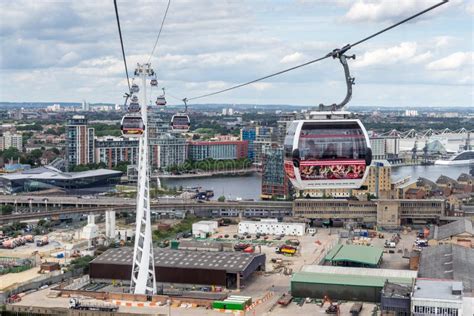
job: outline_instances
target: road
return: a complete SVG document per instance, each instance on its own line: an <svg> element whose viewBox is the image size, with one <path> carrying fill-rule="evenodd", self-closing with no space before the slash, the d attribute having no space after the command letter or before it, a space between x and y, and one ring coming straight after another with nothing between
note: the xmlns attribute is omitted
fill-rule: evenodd
<svg viewBox="0 0 474 316"><path fill-rule="evenodd" d="M0 216L0 223L2 223L70 214L98 212L104 212L108 210L112 210L120 212L127 211L134 211L136 206L136 199L103 197L86 199L74 197L54 197L36 196L32 197L24 196L0 196L0 204L10 204L21 210L9 215ZM176 199L167 199L153 199L151 205L152 211L169 210L187 210L191 211L200 210L236 210L240 212L247 210L256 210L285 211L292 210L292 202L258 201L230 201L222 202L214 201L198 202L194 200Z"/></svg>

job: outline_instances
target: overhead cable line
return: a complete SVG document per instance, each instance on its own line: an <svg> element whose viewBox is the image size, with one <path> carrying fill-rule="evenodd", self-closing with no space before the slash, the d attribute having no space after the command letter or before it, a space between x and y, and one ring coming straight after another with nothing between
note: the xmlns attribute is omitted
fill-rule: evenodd
<svg viewBox="0 0 474 316"><path fill-rule="evenodd" d="M280 75L287 72L318 62L330 57L337 58L353 47L369 40L377 36L398 26L407 22L432 10L450 1L448 0L442 0L442 1L430 7L411 16L388 27L383 29L352 44L348 44L343 47L339 49L335 49L324 56L318 58L296 66L259 78L240 84L224 89L202 95L197 96L189 98L184 98L188 101L190 101L207 97L219 94L249 85L269 78Z"/></svg>
<svg viewBox="0 0 474 316"><path fill-rule="evenodd" d="M129 88L129 93L131 93L130 79L129 78L127 65L124 47L121 29L119 16L117 4L117 0L114 0L114 4L118 29L120 40L122 53L125 70L127 80L128 90Z"/></svg>
<svg viewBox="0 0 474 316"><path fill-rule="evenodd" d="M151 52L148 60L147 63L150 63L150 61L154 53L158 42L164 25L167 15L168 11L170 6L171 0L168 0L168 3L163 17L159 31L157 35L157 37L152 50Z"/></svg>

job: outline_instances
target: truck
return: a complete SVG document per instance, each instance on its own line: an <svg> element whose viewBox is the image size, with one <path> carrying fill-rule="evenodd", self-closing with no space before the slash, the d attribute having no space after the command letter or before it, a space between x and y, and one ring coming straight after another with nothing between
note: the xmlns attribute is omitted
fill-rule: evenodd
<svg viewBox="0 0 474 316"><path fill-rule="evenodd" d="M116 312L119 308L119 307L111 303L93 300L87 300L76 298L70 298L69 303L69 309L82 310L99 311Z"/></svg>
<svg viewBox="0 0 474 316"><path fill-rule="evenodd" d="M298 248L288 245L284 245L277 247L275 251L278 254L282 254L293 255L296 253L297 249Z"/></svg>
<svg viewBox="0 0 474 316"><path fill-rule="evenodd" d="M49 242L48 236L43 236L39 238L36 241L36 246L41 247L47 245Z"/></svg>
<svg viewBox="0 0 474 316"><path fill-rule="evenodd" d="M285 306L289 305L293 299L292 295L288 293L284 293L278 300L278 304L284 306Z"/></svg>

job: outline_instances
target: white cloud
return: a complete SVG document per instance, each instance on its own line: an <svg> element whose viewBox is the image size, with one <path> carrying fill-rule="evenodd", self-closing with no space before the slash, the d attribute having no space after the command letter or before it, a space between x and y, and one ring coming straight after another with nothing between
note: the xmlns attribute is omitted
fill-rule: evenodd
<svg viewBox="0 0 474 316"><path fill-rule="evenodd" d="M420 63L429 59L432 55L430 51L419 53L418 45L414 42L403 42L399 45L395 46L386 48L382 48L371 51L365 53L359 58L354 62L354 66L359 68L371 66L392 64L397 63Z"/></svg>
<svg viewBox="0 0 474 316"><path fill-rule="evenodd" d="M280 63L284 64L301 62L304 59L303 54L299 53L300 52L295 52L295 53L284 56L280 61Z"/></svg>
<svg viewBox="0 0 474 316"><path fill-rule="evenodd" d="M434 38L434 45L437 49L438 48L446 47L452 44L455 39L454 37L448 36L439 36Z"/></svg>
<svg viewBox="0 0 474 316"><path fill-rule="evenodd" d="M399 20L401 18L409 16L417 12L427 8L439 2L439 0L360 0L356 0L351 6L345 16L346 20L357 22L378 22ZM451 2L443 5L430 13L431 14L438 14L449 6L455 6L460 4L463 0L451 0Z"/></svg>
<svg viewBox="0 0 474 316"><path fill-rule="evenodd" d="M269 89L273 86L271 83L263 82L256 82L258 83L254 83L250 86L253 87L255 89L259 91L263 91Z"/></svg>
<svg viewBox="0 0 474 316"><path fill-rule="evenodd" d="M470 2L472 3L468 3L465 7L466 10L469 14L474 15L474 3Z"/></svg>
<svg viewBox="0 0 474 316"><path fill-rule="evenodd" d="M453 70L461 69L465 67L472 67L474 59L474 52L457 52L442 58L434 61L428 64L426 67L429 70L438 70L442 71Z"/></svg>

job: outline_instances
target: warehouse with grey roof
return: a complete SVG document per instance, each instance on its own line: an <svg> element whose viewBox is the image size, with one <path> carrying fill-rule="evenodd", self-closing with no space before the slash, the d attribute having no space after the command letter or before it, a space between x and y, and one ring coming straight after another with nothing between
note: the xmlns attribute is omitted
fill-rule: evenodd
<svg viewBox="0 0 474 316"><path fill-rule="evenodd" d="M210 285L223 286L229 288L240 288L241 282L245 282L253 272L265 269L265 254L234 252L216 252L161 249L156 248L154 252L156 281L160 283L171 283L195 285ZM133 248L129 247L123 247L108 250L90 262L89 267L91 279L103 281L118 280L122 280L126 282L130 280L132 266Z"/></svg>

